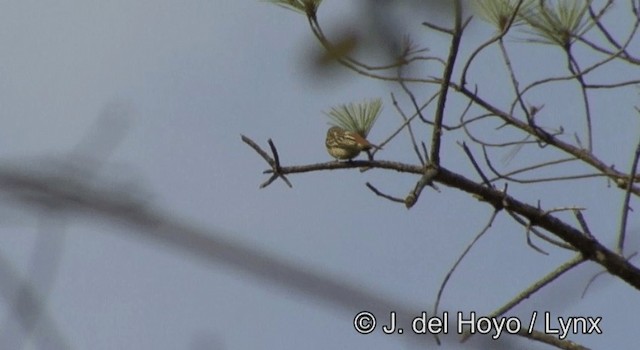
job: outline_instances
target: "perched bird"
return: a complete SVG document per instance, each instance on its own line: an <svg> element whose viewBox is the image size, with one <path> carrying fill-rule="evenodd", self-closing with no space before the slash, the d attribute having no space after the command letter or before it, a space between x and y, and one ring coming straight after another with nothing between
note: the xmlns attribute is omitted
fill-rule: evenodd
<svg viewBox="0 0 640 350"><path fill-rule="evenodd" d="M343 129L337 126L333 126L328 130L325 143L328 153L333 157L340 160L348 160L357 157L361 151L366 151L372 148L379 148L372 144L360 135L354 132Z"/></svg>

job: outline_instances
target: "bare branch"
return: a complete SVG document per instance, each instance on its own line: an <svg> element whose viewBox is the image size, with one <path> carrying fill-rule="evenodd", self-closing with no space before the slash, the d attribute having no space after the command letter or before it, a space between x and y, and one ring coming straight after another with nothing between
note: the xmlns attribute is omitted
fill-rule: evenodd
<svg viewBox="0 0 640 350"><path fill-rule="evenodd" d="M473 155L467 145L463 142L464 143L460 144L468 158L469 158L476 171L483 181L483 182L486 186L491 187L491 183L489 180L482 171L475 159Z"/></svg>
<svg viewBox="0 0 640 350"><path fill-rule="evenodd" d="M584 232L585 236L592 237L594 237L593 236L585 220L581 210L575 209L573 209L573 212L577 219L581 227Z"/></svg>
<svg viewBox="0 0 640 350"><path fill-rule="evenodd" d="M370 183L368 181L366 184L367 188L368 188L372 191L377 195L384 198L394 202L400 203L404 203L404 200L399 198L393 197L389 195L385 194L380 191Z"/></svg>
<svg viewBox="0 0 640 350"><path fill-rule="evenodd" d="M527 299L568 271L586 261L582 255L578 254L573 258L561 265L553 271L531 285L505 304L488 315L491 318L503 315L524 300ZM472 334L465 333L462 338L461 342L466 341Z"/></svg>
<svg viewBox="0 0 640 350"><path fill-rule="evenodd" d="M273 175L266 181L260 185L260 188L264 188L271 184L275 179L280 178L292 189L292 185L290 182L282 172L278 154L276 147L271 139L268 140L268 143L271 149L274 158L272 158L254 142L254 141L243 135L241 135L242 141L249 145L253 149L272 167L271 172Z"/></svg>
<svg viewBox="0 0 640 350"><path fill-rule="evenodd" d="M438 310L443 292L449 280L453 273L459 265L464 258L475 244L488 230L492 225L499 211L500 210L494 210L491 215L487 223L467 246L457 259L452 267L450 268L442 282L438 291L436 299L434 305L434 315L438 315ZM436 338L439 344L438 334L434 334Z"/></svg>
<svg viewBox="0 0 640 350"><path fill-rule="evenodd" d="M427 164L425 167L424 174L417 183L414 189L408 194L404 200L405 206L409 209L413 207L417 201L423 189L428 185L432 187L437 191L439 191L438 187L433 183L433 180L437 174L437 169L430 164Z"/></svg>
<svg viewBox="0 0 640 350"><path fill-rule="evenodd" d="M441 166L431 180L469 193L498 208L504 207L526 218L534 225L538 226L557 236L577 249L588 259L598 263L604 267L611 273L621 278L636 288L640 289L640 269L632 265L616 253L609 250L592 237L587 237L580 231L549 214L541 209L519 201L503 192L472 181L459 174L450 171ZM374 160L367 161L361 160L356 161L321 163L302 166L284 167L279 168L282 174L301 173L315 171L368 167L416 174L425 175L424 167L395 162ZM4 185L21 187L23 180L12 177L2 177L0 172L0 187ZM271 169L267 173L275 171Z"/></svg>
<svg viewBox="0 0 640 350"><path fill-rule="evenodd" d="M440 167L440 152L442 132L442 126L444 118L444 112L446 104L448 92L458 52L463 31L462 20L462 5L460 0L453 0L454 12L454 29L449 54L443 75L437 107L435 115L434 122L431 144L431 154L429 158L432 164L436 167Z"/></svg>
<svg viewBox="0 0 640 350"><path fill-rule="evenodd" d="M631 192L633 185L630 181L626 185L626 189L622 209L622 213L620 223L620 227L618 236L617 247L617 252L622 255L624 250L624 246L628 216L628 212L631 210L630 205L630 198ZM637 171L638 164L640 157L640 140L639 140L635 151L629 175L630 178L635 178Z"/></svg>
<svg viewBox="0 0 640 350"><path fill-rule="evenodd" d="M395 97L392 93L393 103L400 115L404 121L403 125L406 125L414 151L416 154L421 164L425 166L425 161L422 156L419 149L409 120L399 106ZM422 114L421 109L417 104L415 97L411 92L406 86L400 77L399 83L405 92L410 98L416 110L415 115L419 116L421 119L426 121Z"/></svg>

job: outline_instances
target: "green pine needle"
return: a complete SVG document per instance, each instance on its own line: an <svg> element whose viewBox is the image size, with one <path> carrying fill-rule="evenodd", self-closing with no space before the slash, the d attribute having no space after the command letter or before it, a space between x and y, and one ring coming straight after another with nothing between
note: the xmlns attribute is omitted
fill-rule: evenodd
<svg viewBox="0 0 640 350"><path fill-rule="evenodd" d="M366 138L378 117L382 109L382 101L379 97L371 100L356 104L352 103L332 107L330 111L324 113L332 120L331 124L342 128L349 131L355 132L365 138Z"/></svg>
<svg viewBox="0 0 640 350"><path fill-rule="evenodd" d="M546 1L538 1L539 5L530 11L521 14L523 18L531 28L528 32L538 38L531 41L548 44L559 45L566 48L574 41L576 37L582 35L591 28L594 24L590 19L587 13L592 0L556 0L554 6Z"/></svg>
<svg viewBox="0 0 640 350"><path fill-rule="evenodd" d="M473 4L481 18L495 26L501 32L505 30L517 7L519 13L526 13L530 11L535 4L535 0L475 0ZM514 18L512 25L513 26L521 25L525 23L524 19L519 15Z"/></svg>

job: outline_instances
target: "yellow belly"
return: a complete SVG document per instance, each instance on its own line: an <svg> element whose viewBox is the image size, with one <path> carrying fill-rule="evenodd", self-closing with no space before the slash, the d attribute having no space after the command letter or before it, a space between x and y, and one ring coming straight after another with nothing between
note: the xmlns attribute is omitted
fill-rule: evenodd
<svg viewBox="0 0 640 350"><path fill-rule="evenodd" d="M346 149L348 148L336 147L328 147L327 150L330 155L337 159L345 160L354 158L358 156L360 152L360 150L352 148Z"/></svg>

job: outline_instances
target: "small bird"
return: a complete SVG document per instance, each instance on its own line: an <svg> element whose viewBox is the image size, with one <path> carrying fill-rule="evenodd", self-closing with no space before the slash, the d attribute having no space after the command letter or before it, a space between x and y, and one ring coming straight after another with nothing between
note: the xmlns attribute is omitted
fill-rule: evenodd
<svg viewBox="0 0 640 350"><path fill-rule="evenodd" d="M360 135L354 132L343 129L337 126L333 126L328 130L325 143L328 153L333 157L340 160L349 160L358 156L361 151L367 151L373 148L379 148L372 144Z"/></svg>

